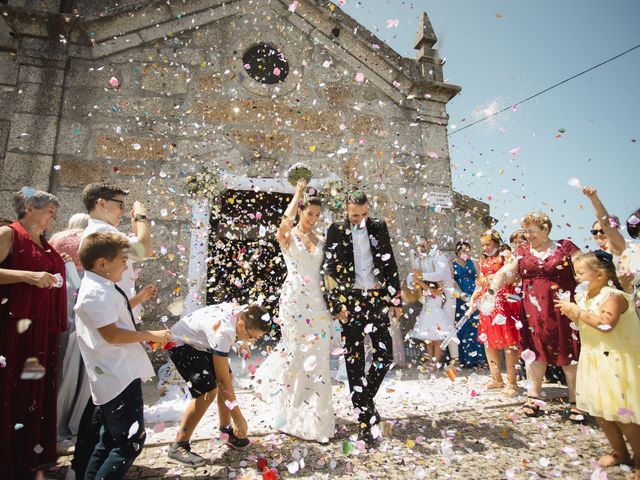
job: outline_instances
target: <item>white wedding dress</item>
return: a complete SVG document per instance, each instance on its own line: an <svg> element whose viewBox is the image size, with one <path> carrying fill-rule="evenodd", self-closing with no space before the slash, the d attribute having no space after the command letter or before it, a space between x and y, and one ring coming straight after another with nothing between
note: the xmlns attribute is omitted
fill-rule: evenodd
<svg viewBox="0 0 640 480"><path fill-rule="evenodd" d="M272 428L309 441L328 442L335 432L335 419L332 400L330 365L330 347L333 319L326 307L321 290L322 282L320 271L324 255L322 240L318 244L312 254L296 236L292 231L289 247L283 251L288 273L283 285L279 303L280 324L282 336L280 342L259 367L255 375L255 393L271 407Z"/></svg>

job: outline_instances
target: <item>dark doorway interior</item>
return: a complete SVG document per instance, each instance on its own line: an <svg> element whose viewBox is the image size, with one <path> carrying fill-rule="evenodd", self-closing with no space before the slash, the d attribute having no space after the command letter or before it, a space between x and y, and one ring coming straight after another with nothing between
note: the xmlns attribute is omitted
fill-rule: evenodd
<svg viewBox="0 0 640 480"><path fill-rule="evenodd" d="M241 303L255 302L261 295L264 305L273 316L277 316L277 311L280 289L286 275L286 266L276 239L275 234L285 210L292 196L286 194L247 190L227 190L221 195L219 215L212 215L209 248L207 304L212 304L236 300Z"/></svg>

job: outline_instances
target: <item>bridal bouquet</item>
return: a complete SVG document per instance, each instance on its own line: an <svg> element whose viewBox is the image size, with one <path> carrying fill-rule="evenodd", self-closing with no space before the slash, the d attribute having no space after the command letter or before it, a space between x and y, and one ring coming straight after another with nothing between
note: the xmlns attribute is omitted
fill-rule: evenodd
<svg viewBox="0 0 640 480"><path fill-rule="evenodd" d="M304 179L308 185L312 177L312 171L302 163L299 162L292 165L288 168L286 172L285 177L291 185L295 187L297 183L300 179Z"/></svg>

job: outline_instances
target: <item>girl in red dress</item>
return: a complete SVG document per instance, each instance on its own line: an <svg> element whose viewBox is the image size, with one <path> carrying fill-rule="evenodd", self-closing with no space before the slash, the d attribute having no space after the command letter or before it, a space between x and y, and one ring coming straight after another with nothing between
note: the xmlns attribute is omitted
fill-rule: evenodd
<svg viewBox="0 0 640 480"><path fill-rule="evenodd" d="M478 340L484 344L486 356L489 362L492 378L487 385L487 389L504 389L503 393L508 397L512 397L518 394L516 365L519 359L519 342L520 338L518 327L521 305L515 294L515 286L510 283L503 285L495 294L495 301L488 302L493 299L485 298L494 275L504 266L504 255L501 251L506 249L498 232L494 230L489 230L480 238L484 256L480 263L480 275L477 281L477 285L471 300L470 312L480 309L478 333ZM500 350L505 352L507 375L507 387L502 381Z"/></svg>

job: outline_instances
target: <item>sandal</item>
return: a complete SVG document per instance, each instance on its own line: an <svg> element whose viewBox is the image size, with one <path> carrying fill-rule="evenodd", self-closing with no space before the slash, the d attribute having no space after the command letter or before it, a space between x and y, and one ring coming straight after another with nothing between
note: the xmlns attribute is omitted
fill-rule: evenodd
<svg viewBox="0 0 640 480"><path fill-rule="evenodd" d="M503 382L502 381L498 382L492 379L491 380L490 379L484 387L488 390L497 389L501 389L505 386Z"/></svg>
<svg viewBox="0 0 640 480"><path fill-rule="evenodd" d="M577 425L582 425L586 424L586 417L585 413L576 408L576 402L570 402L569 407L565 407L564 414L567 415L569 420L573 423Z"/></svg>
<svg viewBox="0 0 640 480"><path fill-rule="evenodd" d="M541 403L540 405L541 400L534 397L530 397L520 409L524 415L531 418L540 416L542 414Z"/></svg>
<svg viewBox="0 0 640 480"><path fill-rule="evenodd" d="M511 398L519 395L520 391L518 386L509 384L503 389L503 393L506 397Z"/></svg>

